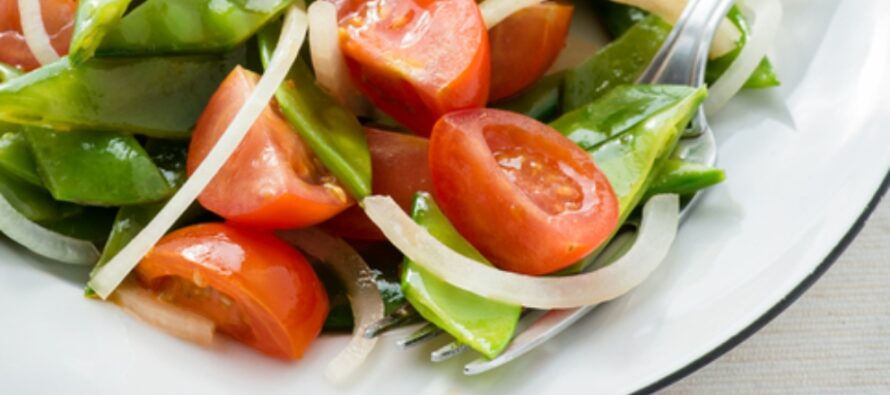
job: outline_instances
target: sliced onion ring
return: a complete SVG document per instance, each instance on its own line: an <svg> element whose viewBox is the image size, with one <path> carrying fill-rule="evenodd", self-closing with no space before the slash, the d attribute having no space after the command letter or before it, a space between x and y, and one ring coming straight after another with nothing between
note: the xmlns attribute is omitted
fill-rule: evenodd
<svg viewBox="0 0 890 395"><path fill-rule="evenodd" d="M368 111L368 104L359 93L353 84L349 76L347 66L339 42L339 31L336 6L332 2L322 1L316 1L308 8L310 53L317 80L319 84L352 112L357 115L366 115Z"/></svg>
<svg viewBox="0 0 890 395"><path fill-rule="evenodd" d="M132 282L127 282L119 287L112 295L110 300L119 306L147 323L165 331L170 334L179 338L202 345L207 346L212 344L215 332L215 324L207 318L158 299L157 296Z"/></svg>
<svg viewBox="0 0 890 395"><path fill-rule="evenodd" d="M486 27L490 29L504 20L513 14L523 9L543 2L545 0L484 0L479 6Z"/></svg>
<svg viewBox="0 0 890 395"><path fill-rule="evenodd" d="M319 260L334 272L345 286L355 321L353 335L347 347L331 361L326 371L327 378L333 382L340 383L345 381L356 372L376 345L377 339L369 339L364 336L366 328L384 317L384 304L378 290L373 273L360 255L342 239L335 238L317 229L305 229L297 231L279 232L280 237Z"/></svg>
<svg viewBox="0 0 890 395"><path fill-rule="evenodd" d="M611 0L615 2L637 7L652 13L672 24L676 23L681 16L689 0ZM741 33L735 25L731 23L728 19L724 19L718 28L709 54L712 59L722 56L734 50L738 42L741 37Z"/></svg>
<svg viewBox="0 0 890 395"><path fill-rule="evenodd" d="M90 280L89 285L103 299L107 298L195 200L231 156L270 101L296 59L304 40L307 27L307 18L305 12L296 6L291 6L287 12L277 48L273 54L271 62L252 93L204 160L181 188L146 227L123 249Z"/></svg>
<svg viewBox="0 0 890 395"><path fill-rule="evenodd" d="M498 270L462 256L441 243L416 223L389 197L374 196L364 199L365 211L392 243L411 259L434 275L457 287L493 300L538 309L565 309L597 304L617 298L641 284L665 258L675 238L679 221L679 199L677 195L659 195L650 199L643 209L643 218L636 243L624 256L605 268L589 273L565 277L535 277Z"/></svg>
<svg viewBox="0 0 890 395"><path fill-rule="evenodd" d="M57 61L60 57L52 45L50 36L46 30L43 20L40 1L38 0L18 0L18 5L23 33L27 45L34 56L41 65L43 65Z"/></svg>
<svg viewBox="0 0 890 395"><path fill-rule="evenodd" d="M94 265L101 255L95 245L91 242L73 238L53 232L31 221L16 210L4 197L0 194L0 232L6 234L9 238L39 255L64 263L80 265Z"/></svg>
<svg viewBox="0 0 890 395"><path fill-rule="evenodd" d="M767 54L767 50L775 37L781 24L783 11L782 2L771 0L750 0L745 4L750 6L751 13L754 23L751 36L738 56L724 73L709 89L709 96L705 102L704 107L707 115L712 115L720 110L733 97L739 92Z"/></svg>

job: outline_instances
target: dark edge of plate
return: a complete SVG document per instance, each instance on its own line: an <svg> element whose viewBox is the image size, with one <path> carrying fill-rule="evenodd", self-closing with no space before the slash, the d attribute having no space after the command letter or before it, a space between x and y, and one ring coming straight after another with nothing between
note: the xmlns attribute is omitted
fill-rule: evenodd
<svg viewBox="0 0 890 395"><path fill-rule="evenodd" d="M880 186L870 201L849 231L845 235L818 267L786 296L763 315L743 330L719 346L693 362L665 377L633 393L634 394L649 394L662 390L688 376L709 364L741 344L782 313L797 300L820 279L837 260L849 246L860 232L871 215L881 201L890 186L890 170L888 172Z"/></svg>

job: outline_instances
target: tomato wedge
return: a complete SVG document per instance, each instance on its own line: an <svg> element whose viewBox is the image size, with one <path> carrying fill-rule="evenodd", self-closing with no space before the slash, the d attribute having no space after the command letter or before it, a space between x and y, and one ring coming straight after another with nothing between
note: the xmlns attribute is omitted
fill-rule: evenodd
<svg viewBox="0 0 890 395"><path fill-rule="evenodd" d="M480 109L447 114L436 124L430 143L430 165L435 198L456 229L499 268L529 275L549 274L569 266L592 252L612 234L618 224L618 201L607 179L586 152L552 128L525 116L500 110Z"/></svg>
<svg viewBox="0 0 890 395"><path fill-rule="evenodd" d="M136 268L136 274L143 285L157 293L164 300L206 317L216 323L218 330L266 354L285 359L301 358L308 345L320 334L329 309L328 298L323 286L305 258L296 250L266 231L246 230L230 224L210 223L183 228L164 237Z"/></svg>
<svg viewBox="0 0 890 395"><path fill-rule="evenodd" d="M27 71L34 69L40 66L39 62L34 57L26 43L22 31L17 0L0 0L0 62L21 68ZM75 14L77 7L77 0L40 0L44 24L50 36L52 45L60 56L67 54L73 32Z"/></svg>
<svg viewBox="0 0 890 395"><path fill-rule="evenodd" d="M365 131L372 159L373 179L372 189L374 194L390 196L406 211L410 211L415 194L421 191L432 192L432 184L429 172L428 157L428 140L424 138L374 129L366 128ZM360 207L352 207L324 224L325 230L340 237L352 240L381 241L386 239L382 232L371 221Z"/></svg>
<svg viewBox="0 0 890 395"><path fill-rule="evenodd" d="M491 101L508 97L519 92L539 79L554 63L565 45L574 9L570 4L549 1L544 3L528 7L512 15L491 29L489 33L491 49L492 71L490 94Z"/></svg>
<svg viewBox="0 0 890 395"><path fill-rule="evenodd" d="M276 106L267 107L234 154L199 197L199 201L205 208L233 222L262 228L285 229L310 226L323 222L349 207L353 202L343 188L327 172L279 113ZM207 155L249 96L258 81L257 75L238 66L226 79L212 98L199 120L190 144L187 166L190 176Z"/></svg>
<svg viewBox="0 0 890 395"><path fill-rule="evenodd" d="M339 0L341 45L352 79L359 89L384 111L420 135L428 136L433 125L440 116L455 110L484 107L488 97L490 78L490 53L487 31L475 0Z"/></svg>

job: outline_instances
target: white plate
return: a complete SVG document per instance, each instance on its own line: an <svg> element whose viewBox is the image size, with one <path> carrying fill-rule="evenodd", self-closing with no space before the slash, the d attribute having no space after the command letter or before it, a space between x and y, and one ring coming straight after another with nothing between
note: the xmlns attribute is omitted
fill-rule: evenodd
<svg viewBox="0 0 890 395"><path fill-rule="evenodd" d="M332 388L321 376L326 363L346 341L329 336L316 343L302 362L290 364L269 360L230 342L208 351L173 339L133 319L112 306L82 299L83 271L41 261L5 242L0 247L0 393L154 394L167 392L201 394L257 393L270 394L379 394L460 393L487 394L624 393L636 391L695 368L745 338L789 302L785 299L802 291L845 237L878 191L890 167L890 31L885 21L890 15L890 2L883 0L786 0L785 22L772 55L785 85L779 90L745 94L712 121L720 144L721 162L729 176L727 183L711 191L684 227L668 261L644 286L624 298L603 307L555 340L507 367L479 377L463 377L460 372L469 355L437 366L427 361L431 346L403 353L395 350L392 337L385 340L358 381L345 387Z"/></svg>

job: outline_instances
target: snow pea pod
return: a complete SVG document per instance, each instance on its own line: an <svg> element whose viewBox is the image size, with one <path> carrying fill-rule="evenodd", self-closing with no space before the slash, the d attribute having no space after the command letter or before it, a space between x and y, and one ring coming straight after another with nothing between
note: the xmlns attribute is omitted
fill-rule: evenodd
<svg viewBox="0 0 890 395"><path fill-rule="evenodd" d="M28 127L23 130L32 148L41 177L54 198L58 200L97 206L122 206L157 202L170 196L173 191L151 159L133 136L121 133L85 131L57 132L51 130Z"/></svg>
<svg viewBox="0 0 890 395"><path fill-rule="evenodd" d="M75 26L68 55L73 64L81 64L93 56L107 33L117 26L126 11L132 0L79 0L75 21Z"/></svg>
<svg viewBox="0 0 890 395"><path fill-rule="evenodd" d="M227 74L244 57L243 50L222 55L163 58L115 59L92 59L80 66L71 66L68 57L0 85L0 122L50 127L59 130L78 129L116 131L168 138L187 138L210 97Z"/></svg>
<svg viewBox="0 0 890 395"><path fill-rule="evenodd" d="M460 342L469 346L489 358L493 358L502 352L512 338L521 312L521 307L493 301L455 287L439 279L407 258L403 264L402 279L402 288L406 297L417 311L426 319L453 336ZM415 221L427 230L437 239L457 252L467 257L489 265L491 264L456 231L435 203L431 195L423 192L416 196L412 214Z"/></svg>
<svg viewBox="0 0 890 395"><path fill-rule="evenodd" d="M682 195L690 195L696 192L720 183L725 180L725 174L722 170L696 163L688 162L681 159L671 158L664 165L646 192L646 198L663 193L674 193Z"/></svg>
<svg viewBox="0 0 890 395"><path fill-rule="evenodd" d="M282 114L327 169L339 180L352 196L358 200L370 194L372 177L370 153L364 131L356 116L316 85L316 80L306 64L298 59L290 71L288 78L277 91L275 96ZM277 41L279 26L269 26L258 35L261 56L264 64L268 63Z"/></svg>
<svg viewBox="0 0 890 395"><path fill-rule="evenodd" d="M0 194L20 213L30 220L35 222L54 221L77 215L83 211L82 207L70 203L58 202L44 189L33 185L3 170L0 170Z"/></svg>
<svg viewBox="0 0 890 395"><path fill-rule="evenodd" d="M44 227L64 235L78 239L90 241L99 244L105 243L114 220L115 210L111 208L95 207L84 207L83 212L77 215L71 216L60 220L39 222Z"/></svg>
<svg viewBox="0 0 890 395"><path fill-rule="evenodd" d="M145 55L218 52L230 49L244 42L295 1L293 0L187 0L147 0L123 17L118 25L106 35L98 50L99 55Z"/></svg>
<svg viewBox="0 0 890 395"><path fill-rule="evenodd" d="M0 168L26 182L36 187L45 189L43 182L37 171L37 165L30 146L21 132L11 132L0 137Z"/></svg>

